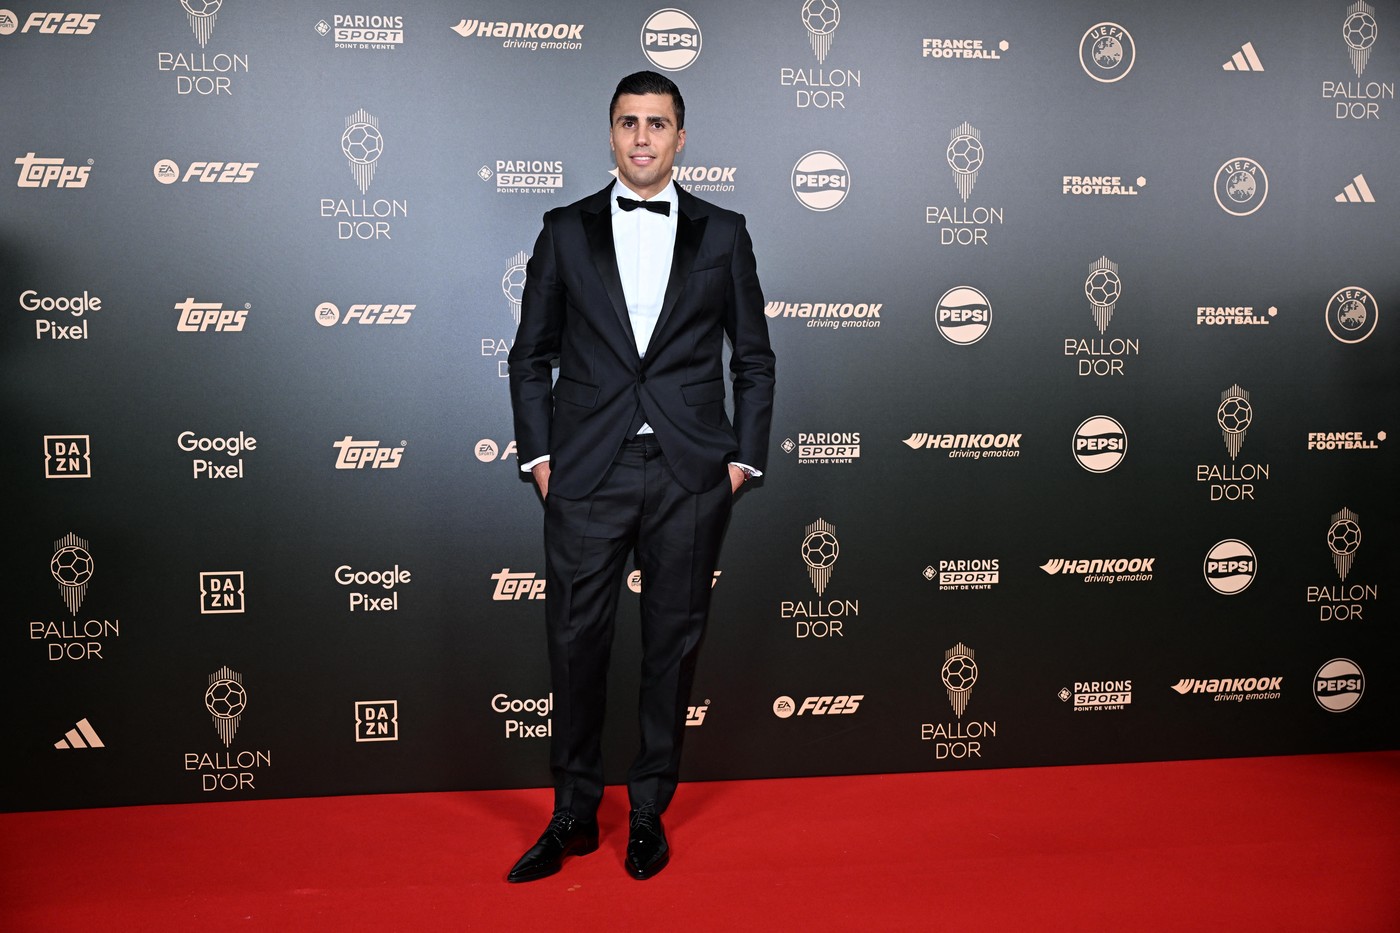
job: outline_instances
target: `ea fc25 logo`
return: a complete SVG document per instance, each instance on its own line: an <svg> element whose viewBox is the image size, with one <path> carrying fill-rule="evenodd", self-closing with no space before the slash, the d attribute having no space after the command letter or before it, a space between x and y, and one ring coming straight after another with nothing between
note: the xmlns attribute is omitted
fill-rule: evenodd
<svg viewBox="0 0 1400 933"><path fill-rule="evenodd" d="M971 286L957 286L943 293L936 306L936 324L941 335L951 343L958 345L969 345L980 341L989 330L992 320L992 306L983 292Z"/></svg>
<svg viewBox="0 0 1400 933"><path fill-rule="evenodd" d="M833 715L848 715L856 713L865 695L839 695L807 696L799 707L791 696L780 696L775 700L772 707L774 715L783 719L806 715L820 716Z"/></svg>
<svg viewBox="0 0 1400 933"><path fill-rule="evenodd" d="M1257 571L1257 562L1255 553L1247 543L1237 539L1225 539L1212 546L1205 557L1203 571L1205 580L1212 590L1222 595L1235 595L1247 589L1255 578Z"/></svg>
<svg viewBox="0 0 1400 933"><path fill-rule="evenodd" d="M1127 447L1126 432L1120 422L1110 416L1098 415L1084 420L1076 429L1073 436L1073 454L1080 466L1091 473L1106 473L1116 468L1125 458Z"/></svg>
<svg viewBox="0 0 1400 933"><path fill-rule="evenodd" d="M31 12L21 29L16 14L9 9L0 9L0 36L9 36L18 30L22 34L33 32L41 34L67 36L92 34L102 14L92 13L47 12Z"/></svg>
<svg viewBox="0 0 1400 933"><path fill-rule="evenodd" d="M90 435L45 435L44 440L45 464L45 479L82 478L91 478L91 446Z"/></svg>
<svg viewBox="0 0 1400 933"><path fill-rule="evenodd" d="M95 571L95 564L88 549L89 545L87 541L71 533L55 542L55 549L50 562L51 574L59 586L60 594L70 612L76 615L85 597L87 587Z"/></svg>
<svg viewBox="0 0 1400 933"><path fill-rule="evenodd" d="M1082 37L1079 50L1081 68L1094 80L1103 83L1114 83L1125 77L1131 70L1135 62L1135 43L1130 33L1118 23L1102 22L1090 28Z"/></svg>
<svg viewBox="0 0 1400 933"><path fill-rule="evenodd" d="M165 186L178 182L196 182L206 184L244 184L251 181L260 163L254 162L193 161L182 175L178 164L172 160L162 159L154 163L153 172L154 179Z"/></svg>
<svg viewBox="0 0 1400 933"><path fill-rule="evenodd" d="M1319 668L1313 680L1314 696L1319 705L1329 712L1338 713L1348 711L1359 702L1364 692L1365 678L1361 668L1353 660L1338 658L1329 661Z"/></svg>
<svg viewBox="0 0 1400 933"><path fill-rule="evenodd" d="M1267 173L1257 161L1247 158L1237 157L1228 160L1219 167L1214 182L1214 192L1217 203L1225 211L1234 216L1248 216L1257 211L1266 200L1269 188Z"/></svg>
<svg viewBox="0 0 1400 933"><path fill-rule="evenodd" d="M850 174L846 163L834 153L823 150L815 150L805 154L795 163L791 175L791 187L794 195L801 204L811 210L821 212L829 211L840 205L845 199L850 189Z"/></svg>
<svg viewBox="0 0 1400 933"><path fill-rule="evenodd" d="M672 8L665 8L652 13L642 25L640 40L643 54L655 66L666 71L680 71L690 66L699 56L702 46L701 31L695 19L684 11Z"/></svg>
<svg viewBox="0 0 1400 933"><path fill-rule="evenodd" d="M1327 327L1332 336L1342 343L1353 344L1366 340L1374 331L1378 322L1378 308L1374 296L1364 288L1351 286L1338 290L1329 300L1325 313Z"/></svg>
<svg viewBox="0 0 1400 933"><path fill-rule="evenodd" d="M416 304L375 303L371 304L356 303L348 306L343 320L338 306L331 302L322 302L315 307L314 318L319 325L329 328L338 324L347 325L352 323L365 324L395 325L408 323L412 316L412 312L416 309Z"/></svg>

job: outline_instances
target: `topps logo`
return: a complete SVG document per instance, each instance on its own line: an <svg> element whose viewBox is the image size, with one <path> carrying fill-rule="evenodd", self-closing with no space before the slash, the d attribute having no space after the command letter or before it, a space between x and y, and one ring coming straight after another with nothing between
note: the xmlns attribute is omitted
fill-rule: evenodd
<svg viewBox="0 0 1400 933"><path fill-rule="evenodd" d="M59 188L85 188L89 180L90 166L65 165L63 158L38 158L34 152L29 152L25 156L15 159L15 164L21 166L17 186L24 188L39 188L52 186Z"/></svg>
<svg viewBox="0 0 1400 933"><path fill-rule="evenodd" d="M401 441L399 447L383 447L380 441L356 441L352 436L348 435L341 440L333 443L339 452L334 467L339 470L361 469L367 467L374 469L393 469L399 467L406 441Z"/></svg>
<svg viewBox="0 0 1400 933"><path fill-rule="evenodd" d="M212 329L217 332L242 332L245 326L248 308L238 309L225 309L220 302L197 302L191 297L175 305L175 309L181 312L177 327L179 332L202 332Z"/></svg>
<svg viewBox="0 0 1400 933"><path fill-rule="evenodd" d="M492 597L494 601L514 601L523 599L534 600L545 598L546 579L537 578L536 572L513 572L507 567L490 576L497 583Z"/></svg>
<svg viewBox="0 0 1400 933"><path fill-rule="evenodd" d="M93 32L101 14L87 13L44 12L33 12L28 17L20 33L37 32L41 34L76 35L87 35ZM13 31L16 21L10 10L0 10L0 34L7 34Z"/></svg>

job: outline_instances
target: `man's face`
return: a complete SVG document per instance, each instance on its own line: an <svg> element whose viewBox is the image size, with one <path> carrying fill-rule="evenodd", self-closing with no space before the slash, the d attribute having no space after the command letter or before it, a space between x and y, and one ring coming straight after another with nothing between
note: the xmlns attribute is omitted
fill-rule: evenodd
<svg viewBox="0 0 1400 933"><path fill-rule="evenodd" d="M675 155L684 147L685 130L677 128L673 100L669 94L624 95L617 99L611 118L610 144L618 168L619 176L633 191L645 198L655 197L669 183Z"/></svg>

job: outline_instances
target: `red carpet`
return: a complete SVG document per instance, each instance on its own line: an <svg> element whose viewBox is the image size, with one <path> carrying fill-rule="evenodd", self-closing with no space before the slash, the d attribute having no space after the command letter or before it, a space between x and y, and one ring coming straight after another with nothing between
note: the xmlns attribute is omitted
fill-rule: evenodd
<svg viewBox="0 0 1400 933"><path fill-rule="evenodd" d="M503 874L548 820L549 793L540 790L283 800L0 815L0 931L227 930L353 931L500 930L1042 930L1400 931L1400 752L1379 753L684 785L665 819L674 852L669 868L648 882L634 882L622 871L626 797L612 787L600 813L604 838L599 852L566 863L563 873L531 885L506 885Z"/></svg>

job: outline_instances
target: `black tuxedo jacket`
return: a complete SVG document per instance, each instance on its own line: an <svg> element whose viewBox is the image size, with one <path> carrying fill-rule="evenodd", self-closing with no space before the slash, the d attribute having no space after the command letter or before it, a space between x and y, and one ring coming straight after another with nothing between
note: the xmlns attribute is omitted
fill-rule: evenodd
<svg viewBox="0 0 1400 933"><path fill-rule="evenodd" d="M633 424L640 405L677 480L692 493L711 489L724 478L731 460L764 470L771 418L775 370L751 242L742 215L710 204L677 187L678 216L673 261L661 311L644 360L637 352L614 252L609 186L598 193L547 213L527 269L519 327L508 362L518 456L522 464L549 453L551 457L550 493L569 499L585 498L599 485ZM733 421L726 414L722 351L726 334L732 345ZM558 379L551 385L552 364L557 359Z"/></svg>

